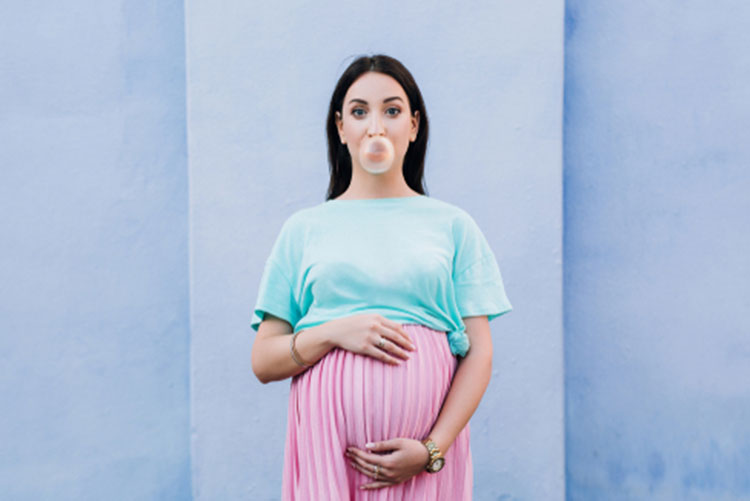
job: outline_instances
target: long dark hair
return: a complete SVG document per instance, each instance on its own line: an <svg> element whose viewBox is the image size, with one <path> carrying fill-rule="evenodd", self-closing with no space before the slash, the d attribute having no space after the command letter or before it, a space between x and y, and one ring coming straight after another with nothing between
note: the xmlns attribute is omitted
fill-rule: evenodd
<svg viewBox="0 0 750 501"><path fill-rule="evenodd" d="M370 71L379 72L390 76L399 82L408 99L411 112L419 111L419 125L416 140L410 144L405 155L403 166L404 178L409 187L423 195L427 194L424 185L424 162L428 140L429 127L427 114L421 93L412 75L401 62L387 55L360 56L350 64L339 79L331 98L326 124L330 180L326 200L335 198L345 191L351 182L352 170L351 156L346 145L340 142L335 117L337 111L343 115L343 100L350 86L363 74Z"/></svg>

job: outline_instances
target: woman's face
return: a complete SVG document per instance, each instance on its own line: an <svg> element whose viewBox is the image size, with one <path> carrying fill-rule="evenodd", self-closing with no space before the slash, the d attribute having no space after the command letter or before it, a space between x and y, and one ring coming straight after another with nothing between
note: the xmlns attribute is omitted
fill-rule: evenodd
<svg viewBox="0 0 750 501"><path fill-rule="evenodd" d="M359 166L359 150L363 140L373 136L382 135L390 140L394 148L394 159L392 168L401 169L405 155L410 143L416 140L419 121L418 111L412 116L407 96L398 81L386 74L370 71L360 76L349 88L344 98L341 114L337 113L336 121L341 142L347 145L354 166Z"/></svg>

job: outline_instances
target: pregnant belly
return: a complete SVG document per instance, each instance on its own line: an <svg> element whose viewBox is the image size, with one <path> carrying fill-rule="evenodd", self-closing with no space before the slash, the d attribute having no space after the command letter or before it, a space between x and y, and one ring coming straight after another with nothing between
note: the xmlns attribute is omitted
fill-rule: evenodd
<svg viewBox="0 0 750 501"><path fill-rule="evenodd" d="M430 431L439 413L450 386L457 362L450 350L445 332L439 331L417 324L402 324L416 345L416 351L410 353L410 358L399 365L391 365L370 357L335 348L308 370L293 378L290 393L290 420L296 440L331 450L342 450L349 445L364 447L364 443L402 437L421 439Z"/></svg>

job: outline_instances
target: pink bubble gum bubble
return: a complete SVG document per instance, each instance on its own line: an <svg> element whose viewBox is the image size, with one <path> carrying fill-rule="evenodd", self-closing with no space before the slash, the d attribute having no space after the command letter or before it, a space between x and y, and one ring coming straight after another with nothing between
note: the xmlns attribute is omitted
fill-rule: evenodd
<svg viewBox="0 0 750 501"><path fill-rule="evenodd" d="M374 173L379 172L383 172L391 167L394 154L394 149L392 144L387 138L381 137L375 137L366 142L360 153L360 160L363 167L367 170Z"/></svg>
<svg viewBox="0 0 750 501"><path fill-rule="evenodd" d="M368 150L368 154L380 154L385 153L387 152L387 148L383 143L382 141L372 141L369 146Z"/></svg>

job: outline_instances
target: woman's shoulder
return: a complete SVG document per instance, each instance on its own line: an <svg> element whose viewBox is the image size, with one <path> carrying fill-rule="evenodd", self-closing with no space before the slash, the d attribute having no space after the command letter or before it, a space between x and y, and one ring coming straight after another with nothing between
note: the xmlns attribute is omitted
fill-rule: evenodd
<svg viewBox="0 0 750 501"><path fill-rule="evenodd" d="M435 207L440 208L450 213L461 214L466 214L466 211L461 207L452 202L449 202L445 200L432 197L424 197Z"/></svg>
<svg viewBox="0 0 750 501"><path fill-rule="evenodd" d="M432 197L424 197L428 200L426 204L432 215L434 215L436 220L446 221L454 225L464 225L473 223L473 218L467 210L457 204L445 200Z"/></svg>
<svg viewBox="0 0 750 501"><path fill-rule="evenodd" d="M320 210L321 204L317 205L307 206L295 209L290 213L289 213L284 222L285 226L295 227L306 224L310 221L320 217Z"/></svg>

